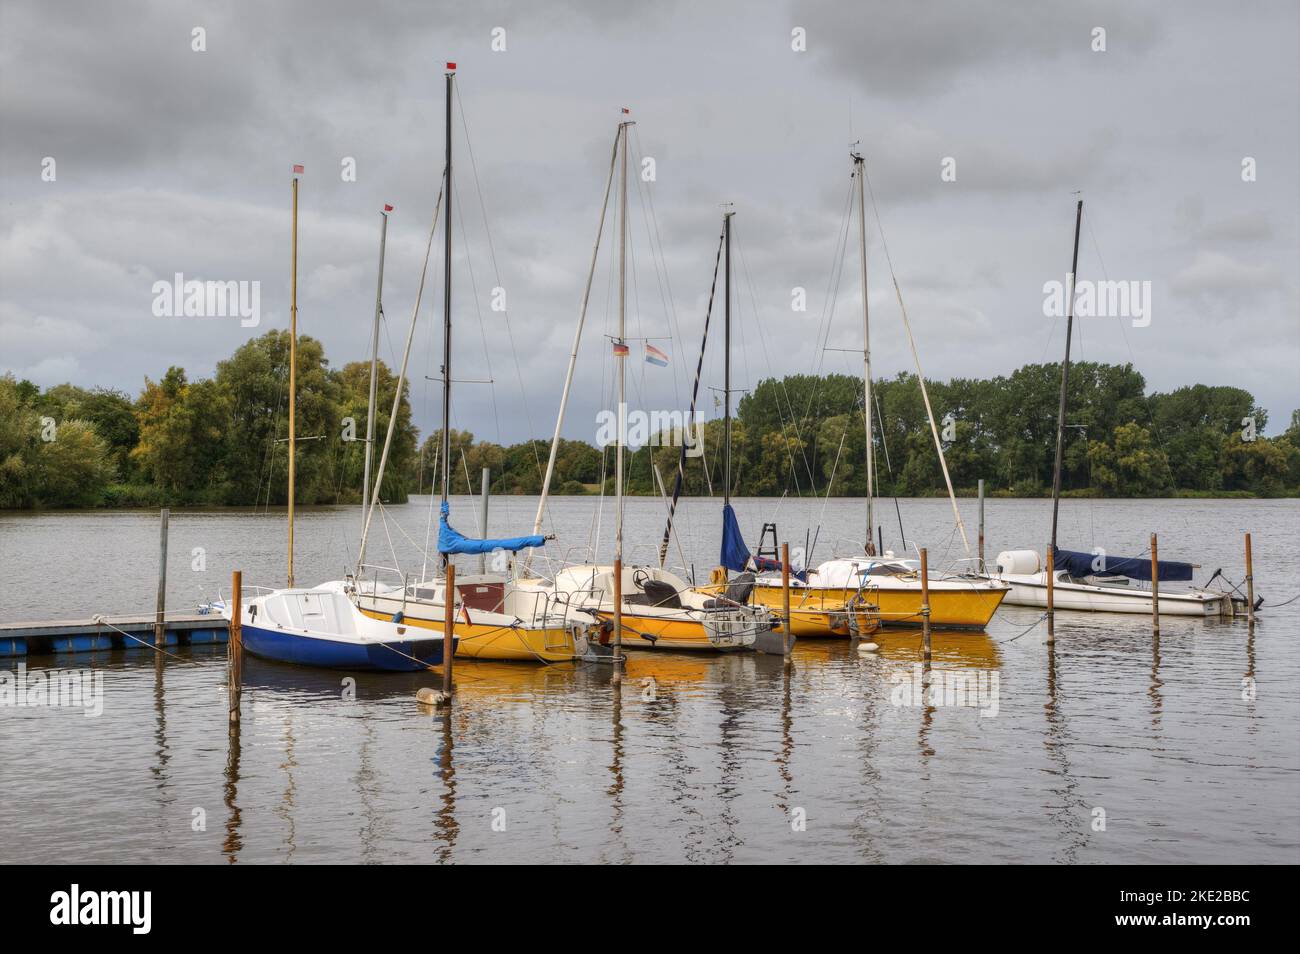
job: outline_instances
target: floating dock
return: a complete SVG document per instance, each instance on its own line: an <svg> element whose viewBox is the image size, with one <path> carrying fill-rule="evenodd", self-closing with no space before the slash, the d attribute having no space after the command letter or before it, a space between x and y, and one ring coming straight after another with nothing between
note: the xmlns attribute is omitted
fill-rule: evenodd
<svg viewBox="0 0 1300 954"><path fill-rule="evenodd" d="M155 631L155 617L151 615L107 616L86 620L67 620L0 623L0 658L43 654L133 649L146 650L154 645ZM221 643L228 641L228 621L218 614L193 614L166 619L163 646L194 645Z"/></svg>

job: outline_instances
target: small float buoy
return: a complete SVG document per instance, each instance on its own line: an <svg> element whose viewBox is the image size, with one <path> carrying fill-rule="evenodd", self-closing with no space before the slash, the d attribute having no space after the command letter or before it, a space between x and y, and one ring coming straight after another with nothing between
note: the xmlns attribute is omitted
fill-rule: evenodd
<svg viewBox="0 0 1300 954"><path fill-rule="evenodd" d="M872 642L860 642L857 648L858 652L863 654L874 653L879 649L879 644Z"/></svg>
<svg viewBox="0 0 1300 954"><path fill-rule="evenodd" d="M450 700L450 695L439 689L425 687L419 689L416 694L416 700L419 704L431 706L442 706L447 704Z"/></svg>

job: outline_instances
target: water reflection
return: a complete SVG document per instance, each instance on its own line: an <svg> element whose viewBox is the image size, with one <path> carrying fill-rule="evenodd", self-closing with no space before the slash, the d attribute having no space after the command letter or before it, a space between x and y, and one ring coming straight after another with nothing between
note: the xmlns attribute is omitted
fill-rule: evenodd
<svg viewBox="0 0 1300 954"><path fill-rule="evenodd" d="M296 828L297 788L294 771L298 766L295 755L295 738L293 732L293 710L286 710L283 722L283 760L280 765L285 777L285 789L274 811L286 825L284 842L286 849L285 861L292 862L296 849Z"/></svg>
<svg viewBox="0 0 1300 954"><path fill-rule="evenodd" d="M241 739L241 726L239 722L233 722L229 727L223 789L223 801L227 810L227 818L225 828L225 837L222 844L222 853L230 864L235 863L238 855L244 844L240 835L241 813L237 800L240 775Z"/></svg>
<svg viewBox="0 0 1300 954"><path fill-rule="evenodd" d="M436 856L439 862L443 864L453 861L459 828L456 818L456 800L457 788L454 758L454 714L455 704L442 709L435 719L441 730L441 739L438 760L438 777L441 784L441 797L435 820L435 841L439 844Z"/></svg>

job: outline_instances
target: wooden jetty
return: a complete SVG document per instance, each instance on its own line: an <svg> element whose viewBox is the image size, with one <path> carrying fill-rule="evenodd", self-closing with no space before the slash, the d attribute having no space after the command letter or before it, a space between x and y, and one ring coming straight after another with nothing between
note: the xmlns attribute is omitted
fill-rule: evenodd
<svg viewBox="0 0 1300 954"><path fill-rule="evenodd" d="M0 623L0 657L137 648L143 650L155 645L157 620L155 614L121 616L104 616L91 619ZM166 646L223 643L228 639L228 622L222 615L214 614L179 615L164 621L162 645Z"/></svg>

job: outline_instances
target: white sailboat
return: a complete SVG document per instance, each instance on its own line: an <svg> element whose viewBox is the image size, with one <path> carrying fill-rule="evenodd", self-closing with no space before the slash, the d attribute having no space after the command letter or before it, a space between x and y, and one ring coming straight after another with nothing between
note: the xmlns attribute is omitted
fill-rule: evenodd
<svg viewBox="0 0 1300 954"><path fill-rule="evenodd" d="M881 625L911 627L920 625L923 594L918 561L896 558L893 553L877 554L877 526L874 519L875 472L870 320L869 316L865 224L865 158L855 150L852 154L857 202L860 276L862 305L864 414L867 493L866 502L867 531L863 554L827 560L792 581L792 605L802 609L832 612L847 606L870 604L876 608ZM928 582L931 625L938 628L984 629L1009 590L1008 585L973 574L931 575ZM956 499L905 309L902 315L917 368L917 377L956 524L969 559L971 551ZM769 574L758 578L755 594L758 601L773 608L783 605L781 576Z"/></svg>
<svg viewBox="0 0 1300 954"><path fill-rule="evenodd" d="M1150 560L1108 557L1058 549L1054 557L1053 580L1053 607L1059 610L1151 614L1153 594L1149 586L1151 571ZM1035 549L999 552L990 577L1011 586L1005 602L1014 605L1047 607L1047 571ZM1160 584L1158 599L1160 615L1195 616L1207 617L1230 614L1229 594L1201 589L1173 590L1166 587L1169 582L1191 579L1192 565L1160 560L1158 573Z"/></svg>
<svg viewBox="0 0 1300 954"><path fill-rule="evenodd" d="M540 532L583 329L615 168L619 167L619 250L618 335L611 345L617 366L617 395L618 431L615 450L616 520L613 566L591 563L566 567L555 573L553 580L521 580L518 585L546 595L555 605L564 605L599 620L606 631L601 642L616 641L626 648L719 651L753 649L755 641L772 629L772 615L765 609L694 591L687 582L659 566L623 566L623 532L624 440L626 433L625 369L628 352L626 338L627 194L628 131L632 121L620 122L609 171L597 237L566 377L533 532Z"/></svg>
<svg viewBox="0 0 1300 954"><path fill-rule="evenodd" d="M1067 277L1067 321L1059 398L1053 483L1050 551L1053 557L1051 576L1053 609L1105 612L1152 614L1155 595L1149 585L1153 579L1159 582L1158 606L1160 615L1209 616L1230 615L1232 607L1230 594L1201 589L1169 590L1165 583L1192 581L1194 565L1172 561L1158 561L1154 567L1151 559L1112 557L1099 550L1096 554L1058 549L1057 538L1074 303L1083 202L1077 202L1071 271ZM987 579L1011 586L1005 602L1012 605L1047 606L1049 574L1044 559L1032 548L1001 552Z"/></svg>
<svg viewBox="0 0 1300 954"><path fill-rule="evenodd" d="M565 606L556 606L542 594L518 587L510 573L457 574L453 608L456 616L457 654L464 657L529 662L571 661L579 655L582 630L592 622L586 616L572 621ZM373 567L365 563L366 545L395 430L428 263L428 249L400 369L394 403L373 489L369 490L356 573L350 579L327 585L341 586L364 615L376 619L399 621L418 630L441 634L447 622L445 575L410 580L392 568ZM438 549L444 569L455 554L484 554L500 551L516 552L544 545L547 538L542 534L500 539L470 539L450 527L452 335L451 293L452 275L452 113L455 67L449 63L446 72L446 154L442 193L434 214L435 228L440 207L444 216L444 269L441 461L441 491ZM395 584L379 578L380 571L401 577ZM372 363L372 406L375 394ZM381 308L376 302L376 322Z"/></svg>
<svg viewBox="0 0 1300 954"><path fill-rule="evenodd" d="M240 592L217 605L228 620L240 611L243 647L253 655L282 662L326 668L361 670L415 671L442 664L444 640L441 632L431 634L396 622L372 619L363 614L340 588L328 585L316 588L296 588L294 584L294 526L296 423L297 218L300 166L295 166L293 179L292 278L291 290L288 473L288 563L287 588L263 591L246 602Z"/></svg>

